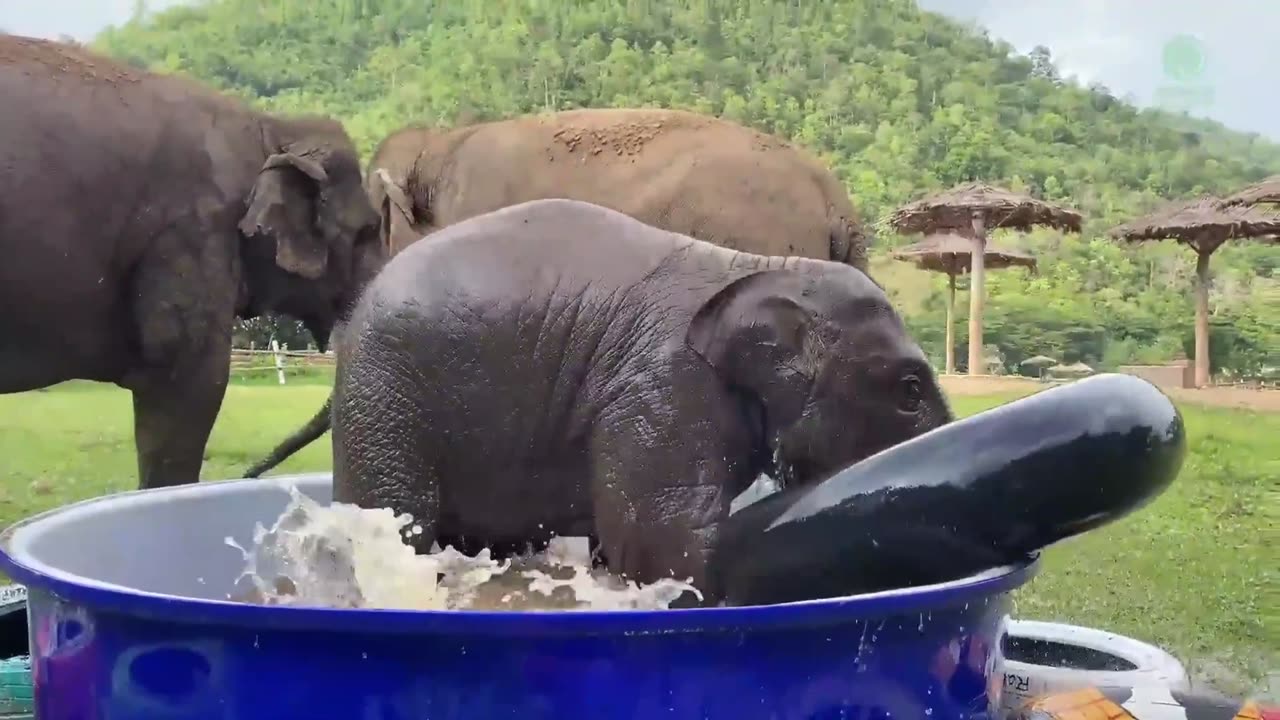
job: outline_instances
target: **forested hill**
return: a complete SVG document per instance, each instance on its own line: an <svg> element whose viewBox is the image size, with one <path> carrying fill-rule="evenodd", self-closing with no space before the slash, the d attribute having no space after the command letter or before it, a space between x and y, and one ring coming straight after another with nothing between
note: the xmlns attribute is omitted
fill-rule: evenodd
<svg viewBox="0 0 1280 720"><path fill-rule="evenodd" d="M1170 196L1226 190L1280 169L1280 146L1204 124L1194 130L1160 114L1139 112L1100 89L1084 89L1061 83L1043 57L1015 57L1010 47L901 0L831 0L802 3L772 0L544 0L441 3L421 0L220 0L189 9L175 9L102 36L101 44L116 54L162 69L186 71L279 108L321 109L343 118L366 151L386 132L408 121L455 123L541 110L604 105L678 105L729 117L796 140L824 154L871 216L926 189L978 177L1025 185L1050 198L1073 197L1087 213L1134 206L1139 194Z"/></svg>
<svg viewBox="0 0 1280 720"><path fill-rule="evenodd" d="M844 181L868 220L923 192L976 177L1075 205L1089 218L1089 236L1165 199L1203 192L1228 192L1280 169L1280 146L1206 122L1135 109L1100 87L1082 88L1060 80L1046 53L1017 57L1010 46L904 0L496 0L445 3L428 0L214 0L160 13L104 33L95 43L119 57L161 70L187 72L276 109L321 111L341 118L366 154L386 132L410 122L455 124L546 109L650 105L682 107L724 116L795 140L820 154ZM1134 314L1151 313L1132 342L1169 350L1180 343L1190 319L1190 293L1183 287L1190 260L1174 247L1127 252L1085 237L1039 248L1062 267L1036 280L1064 298L1056 306L1061 316L1038 324L1072 329L1072 337L1011 339L1002 334L1001 294L1027 292L1032 281L1019 272L993 275L989 335L1008 357L1030 352L1030 344L1088 361L1133 356L1135 349L1108 350L1102 339L1082 345L1075 331L1124 342ZM1276 263L1278 248L1226 249L1215 258L1215 271L1236 284L1215 295L1215 314L1245 311ZM1094 289L1114 288L1117 303L1147 307L1113 319L1117 327L1101 327ZM927 277L921 306L908 312L938 314Z"/></svg>

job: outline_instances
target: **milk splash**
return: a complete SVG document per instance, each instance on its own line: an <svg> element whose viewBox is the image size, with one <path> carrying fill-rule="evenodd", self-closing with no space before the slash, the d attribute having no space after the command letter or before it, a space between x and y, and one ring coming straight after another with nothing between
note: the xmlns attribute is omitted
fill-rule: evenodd
<svg viewBox="0 0 1280 720"><path fill-rule="evenodd" d="M701 599L701 593L688 583L666 578L644 586L615 576L602 569L593 569L585 538L553 538L545 552L497 562L486 549L472 557L434 544L429 554L417 555L404 539L421 532L409 514L396 515L389 509L366 509L343 503L320 505L289 485L290 502L270 528L257 523L250 548L244 548L229 537L224 542L242 552L246 567L236 582L248 581L251 590L230 599L261 604L347 608L426 610L592 610L665 609L686 590Z"/></svg>

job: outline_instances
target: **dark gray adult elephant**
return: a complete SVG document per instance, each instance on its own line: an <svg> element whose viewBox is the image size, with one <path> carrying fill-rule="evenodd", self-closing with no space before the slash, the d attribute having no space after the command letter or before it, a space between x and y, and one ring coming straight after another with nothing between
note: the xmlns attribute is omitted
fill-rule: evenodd
<svg viewBox="0 0 1280 720"><path fill-rule="evenodd" d="M448 130L409 127L388 135L375 151L364 180L372 203L381 212L383 241L390 255L397 253L428 234L468 218L526 201L554 198L581 200L621 212L656 227L737 250L775 256L794 256L845 262L866 272L866 234L844 186L816 157L784 140L720 118L683 111L648 109L585 109L533 115ZM257 477L326 432L330 415L323 409L301 429L244 474Z"/></svg>
<svg viewBox="0 0 1280 720"><path fill-rule="evenodd" d="M606 208L565 199L523 203L451 226L398 254L368 286L338 344L333 407L335 500L412 514L425 531L411 540L421 552L434 541L515 548L557 535L594 536L610 569L645 583L665 576L690 577L712 602L720 590L708 585L706 561L731 501L765 471L786 484L814 481L867 456L953 419L925 358L879 288L856 268L834 262L745 254L657 229Z"/></svg>
<svg viewBox="0 0 1280 720"><path fill-rule="evenodd" d="M21 392L76 378L112 382L132 391L141 488L197 482L206 443L220 407L228 379L233 320L276 311L302 320L322 345L362 287L386 259L377 232L378 217L364 193L357 151L339 123L322 117L284 118L267 115L185 78L146 73L79 47L13 35L0 35L0 284L0 393Z"/></svg>

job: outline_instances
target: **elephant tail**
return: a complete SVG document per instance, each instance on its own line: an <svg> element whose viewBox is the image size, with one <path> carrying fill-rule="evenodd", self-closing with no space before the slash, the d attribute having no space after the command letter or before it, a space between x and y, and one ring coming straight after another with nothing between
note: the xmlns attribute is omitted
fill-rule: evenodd
<svg viewBox="0 0 1280 720"><path fill-rule="evenodd" d="M330 413L333 396L332 391L321 409L301 428L283 441L264 458L245 471L243 478L256 478L278 465L322 435L330 428L331 422Z"/></svg>

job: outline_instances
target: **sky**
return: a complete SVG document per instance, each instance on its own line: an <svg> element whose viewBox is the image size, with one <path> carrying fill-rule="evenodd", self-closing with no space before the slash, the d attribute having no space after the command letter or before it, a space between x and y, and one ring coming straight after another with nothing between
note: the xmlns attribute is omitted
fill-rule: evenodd
<svg viewBox="0 0 1280 720"><path fill-rule="evenodd" d="M1084 83L1099 81L1119 96L1130 95L1139 105L1159 105L1218 120L1235 129L1256 132L1280 141L1280 97L1269 91L1271 84L1262 73L1280 65L1280 45L1275 42L1275 30L1280 24L1280 3L1273 0L917 0L919 7L981 24L992 38L1003 39L1025 54L1038 44L1048 47L1062 75L1074 75Z"/></svg>
<svg viewBox="0 0 1280 720"><path fill-rule="evenodd" d="M1048 47L1063 76L1075 75L1082 82L1101 82L1122 98L1126 96L1142 105L1161 105L1216 119L1236 129L1261 133L1280 142L1280 94L1269 92L1272 84L1261 74L1267 69L1280 67L1280 43L1274 42L1275 28L1280 27L1280 3L1269 0L916 0L920 7L984 26L992 38L1003 39L1025 54L1038 44ZM84 41L107 25L127 21L136 0L0 0L0 30L52 38L62 33ZM147 0L147 8L160 9L184 0Z"/></svg>
<svg viewBox="0 0 1280 720"><path fill-rule="evenodd" d="M55 38L62 33L81 41L86 41L106 26L126 22L131 15L136 0L0 0L0 28L6 32L41 37ZM183 0L146 0L146 8L161 9L177 4Z"/></svg>

